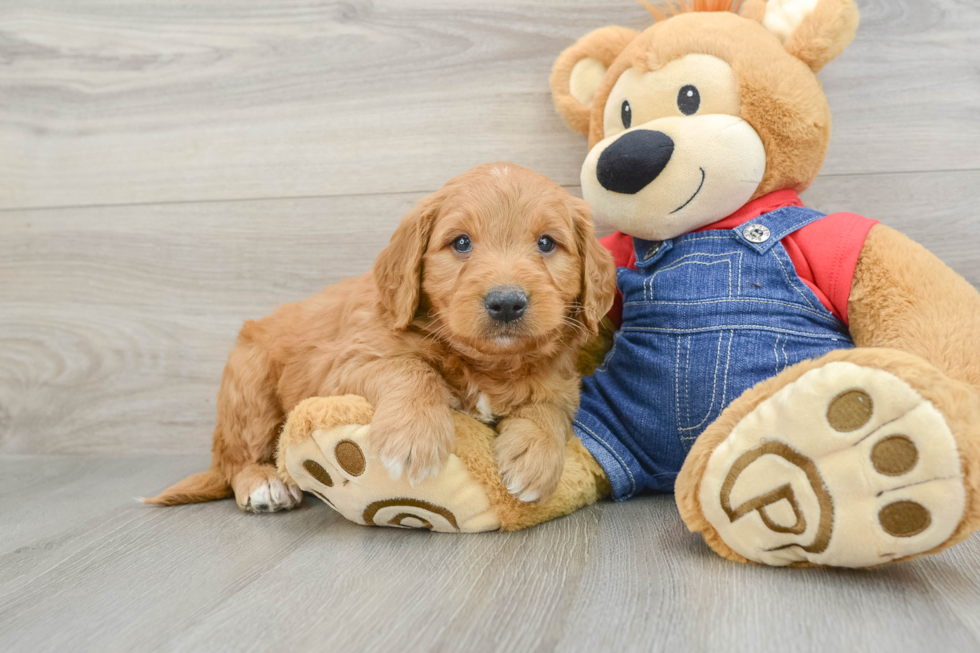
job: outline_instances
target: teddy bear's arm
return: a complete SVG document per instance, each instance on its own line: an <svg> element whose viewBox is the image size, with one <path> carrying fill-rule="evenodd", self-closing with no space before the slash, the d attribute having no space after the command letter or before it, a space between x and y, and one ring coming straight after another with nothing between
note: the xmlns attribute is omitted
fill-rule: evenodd
<svg viewBox="0 0 980 653"><path fill-rule="evenodd" d="M848 307L851 335L857 347L889 347L917 354L952 378L980 387L980 293L968 282L923 247L897 231L879 224L869 232L856 267Z"/></svg>

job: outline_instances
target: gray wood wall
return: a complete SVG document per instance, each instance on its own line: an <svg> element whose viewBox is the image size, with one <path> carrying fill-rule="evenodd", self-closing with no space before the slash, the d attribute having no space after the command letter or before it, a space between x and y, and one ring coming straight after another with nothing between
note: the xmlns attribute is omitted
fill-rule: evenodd
<svg viewBox="0 0 980 653"><path fill-rule="evenodd" d="M231 2L0 0L0 453L118 455L208 450L220 372L240 323L367 268L403 214L419 198L474 164L505 159L542 171L577 193L578 170L587 148L584 139L567 129L552 109L547 80L551 64L561 50L592 28L614 23L640 28L650 23L647 13L632 0L554 0L536 3L476 0L235 0ZM863 18L857 41L821 74L835 118L835 132L823 174L804 199L816 209L858 211L900 229L930 248L973 283L980 286L980 5L974 0L859 0Z"/></svg>

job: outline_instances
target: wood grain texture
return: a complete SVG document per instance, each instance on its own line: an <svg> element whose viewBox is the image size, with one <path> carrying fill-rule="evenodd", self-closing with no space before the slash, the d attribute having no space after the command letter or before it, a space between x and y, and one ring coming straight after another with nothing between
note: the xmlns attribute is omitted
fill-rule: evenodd
<svg viewBox="0 0 980 653"><path fill-rule="evenodd" d="M846 650L889 653L908 651L974 651L980 644L980 538L975 537L940 556L874 572L775 569L733 564L718 557L683 527L670 496L646 497L623 504L603 503L526 532L457 536L356 526L309 496L299 511L255 516L240 512L231 501L169 509L138 505L129 497L149 493L207 462L201 455L138 458L0 457L0 523L17 526L0 530L0 651L265 651L269 650L366 651L688 651L777 652Z"/></svg>
<svg viewBox="0 0 980 653"><path fill-rule="evenodd" d="M214 400L226 356L243 321L267 314L282 302L299 300L344 277L364 272L419 194L11 211L0 223L0 453L123 454L154 452L207 451L214 422ZM980 260L975 253L980 231L973 189L980 187L980 172L946 172L821 178L806 196L809 205L827 211L850 210L881 219L927 246L973 283L980 287Z"/></svg>
<svg viewBox="0 0 980 653"><path fill-rule="evenodd" d="M262 201L34 211L5 214L0 228L0 451L20 453L83 453L200 450L209 448L217 384L227 355L244 320L262 317L283 302L299 300L342 278L366 271L416 197L398 195L310 200Z"/></svg>
<svg viewBox="0 0 980 653"><path fill-rule="evenodd" d="M977 536L939 556L874 572L792 571L735 565L717 557L683 527L670 496L600 504L527 532L459 537L358 527L310 498L296 513L247 516L230 502L156 510L132 501L206 466L220 372L241 323L366 269L415 200L472 165L502 158L538 169L576 192L585 141L565 128L552 109L546 78L556 54L586 31L610 23L642 28L650 19L634 0L553 0L535 3L473 0L231 0L219 3L149 0L0 1L0 651L308 650L555 651L974 651L980 649L980 540ZM911 235L980 287L978 192L980 185L980 7L972 0L859 0L863 23L855 44L821 74L834 113L835 133L823 175L804 198L814 209L864 213Z"/></svg>
<svg viewBox="0 0 980 653"><path fill-rule="evenodd" d="M635 1L554 0L536 3L475 0L238 0L228 3L170 3L159 0L134 0L106 5L96 0L47 0L0 4L0 208L7 208L430 191L474 164L503 159L529 166L569 186L577 183L586 142L564 126L552 108L547 79L555 56L587 31L613 22L642 29L651 19ZM824 171L828 175L980 168L980 40L980 7L971 0L859 0L863 18L857 41L822 73L837 129Z"/></svg>

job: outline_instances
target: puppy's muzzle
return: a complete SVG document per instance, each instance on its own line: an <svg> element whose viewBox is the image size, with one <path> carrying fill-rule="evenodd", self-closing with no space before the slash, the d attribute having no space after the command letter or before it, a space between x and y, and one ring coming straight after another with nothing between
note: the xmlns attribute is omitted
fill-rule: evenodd
<svg viewBox="0 0 980 653"><path fill-rule="evenodd" d="M643 129L625 133L625 134L606 148L599 157L596 170L597 181L607 190L618 193L629 194L636 194L656 179L668 164L674 151L674 141L663 132Z"/></svg>
<svg viewBox="0 0 980 653"><path fill-rule="evenodd" d="M522 289L512 286L495 287L486 295L485 302L486 311L492 320L505 324L513 322L521 318L527 309L528 301L527 295Z"/></svg>

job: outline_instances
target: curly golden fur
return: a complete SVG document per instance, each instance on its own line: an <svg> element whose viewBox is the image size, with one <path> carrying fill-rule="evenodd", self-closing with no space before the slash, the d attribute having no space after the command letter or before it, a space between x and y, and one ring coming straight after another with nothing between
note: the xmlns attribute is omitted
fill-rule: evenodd
<svg viewBox="0 0 980 653"><path fill-rule="evenodd" d="M186 479L147 502L167 505L212 500L234 493L240 507L260 511L291 507L287 486L279 487L273 461L278 433L290 409L309 396L363 395L375 406L372 433L374 448L393 477L405 472L414 482L436 473L453 448L453 408L499 425L494 451L510 491L528 501L544 498L555 489L563 469L565 442L572 436L571 421L578 404L578 376L575 370L577 348L599 329L599 322L611 306L615 290L614 266L610 255L596 241L587 204L543 176L513 164L499 163L483 165L455 178L407 214L369 273L331 286L303 302L284 305L266 319L246 323L229 358L219 392L211 471ZM489 318L484 299L491 289L499 286L520 287L528 296L524 316L506 325ZM452 245L461 235L470 238L471 251L460 253ZM553 251L538 251L542 235L556 243ZM249 497L266 485L261 506Z"/></svg>

